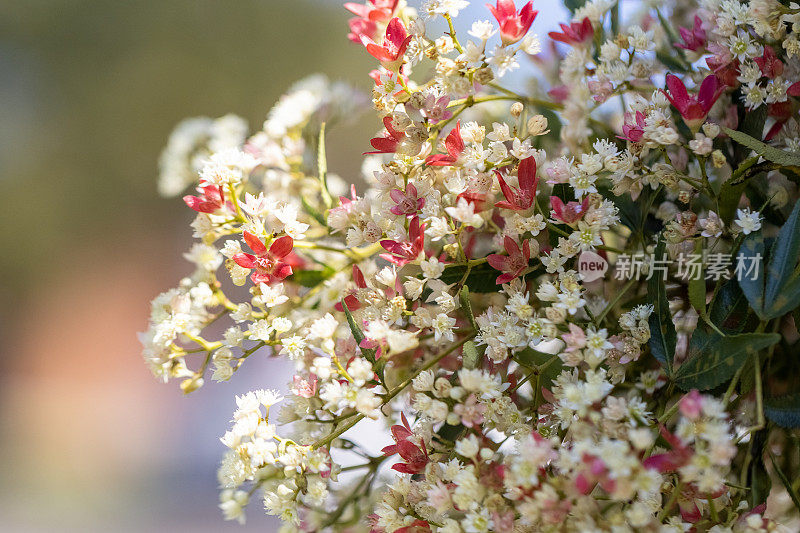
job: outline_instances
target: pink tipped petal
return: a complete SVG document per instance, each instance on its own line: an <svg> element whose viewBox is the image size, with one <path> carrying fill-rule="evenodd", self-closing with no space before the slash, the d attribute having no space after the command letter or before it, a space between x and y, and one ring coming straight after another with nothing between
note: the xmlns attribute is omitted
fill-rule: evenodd
<svg viewBox="0 0 800 533"><path fill-rule="evenodd" d="M537 174L537 165L534 157L529 157L520 162L518 170L518 175L520 187L524 190L530 191L535 194L537 183L536 172Z"/></svg>

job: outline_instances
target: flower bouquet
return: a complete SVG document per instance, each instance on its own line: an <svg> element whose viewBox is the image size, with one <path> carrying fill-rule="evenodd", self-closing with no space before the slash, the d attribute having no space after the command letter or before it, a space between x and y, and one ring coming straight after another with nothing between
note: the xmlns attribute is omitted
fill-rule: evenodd
<svg viewBox="0 0 800 533"><path fill-rule="evenodd" d="M564 1L572 17L541 40L535 35L537 6L498 0L477 20L464 20L465 0L426 0L416 7L397 0L345 4L354 51L374 58L371 98L320 75L302 80L275 104L261 129L250 136L242 118L192 119L178 126L162 156L160 192L184 198L196 242L185 256L196 270L153 301L149 329L141 336L147 363L157 379L178 379L183 393L247 370L247 358L285 358L296 368L285 391L257 390L238 396L218 474L224 518L243 520L245 507L257 501L289 531L458 532L797 531L800 505L800 334L800 209L798 187L800 176L800 4L778 0L673 2ZM371 101L378 118L358 176L340 177L327 164L325 135Z"/></svg>

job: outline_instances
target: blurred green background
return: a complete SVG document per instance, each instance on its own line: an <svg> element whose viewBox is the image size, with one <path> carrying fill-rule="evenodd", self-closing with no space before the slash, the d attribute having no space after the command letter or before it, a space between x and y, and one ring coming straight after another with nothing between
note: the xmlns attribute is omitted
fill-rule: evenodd
<svg viewBox="0 0 800 533"><path fill-rule="evenodd" d="M149 300L190 271L180 255L190 247L192 214L179 199L162 199L156 194L157 159L174 124L189 116L240 114L257 130L274 101L295 81L317 71L352 82L369 92L371 59L346 39L348 14L338 2L303 0L149 0L4 0L0 2L0 239L0 299L0 462L0 531L243 531L237 524L224 523L217 508L215 465L224 449L217 439L224 431L234 406L233 394L258 386L284 387L284 374L274 384L275 365L255 361L249 372L224 385L210 384L189 398L182 397L176 384L156 384L142 362L135 333L146 328ZM335 130L329 135L330 167L344 176L355 175L377 121L367 112L359 129ZM245 529L275 530L255 501Z"/></svg>

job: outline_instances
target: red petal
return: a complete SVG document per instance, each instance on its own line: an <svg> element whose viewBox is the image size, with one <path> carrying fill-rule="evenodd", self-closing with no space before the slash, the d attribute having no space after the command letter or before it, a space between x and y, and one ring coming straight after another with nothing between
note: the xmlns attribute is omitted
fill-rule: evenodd
<svg viewBox="0 0 800 533"><path fill-rule="evenodd" d="M282 258L288 255L292 251L293 247L293 240L290 236L286 235L275 240L271 245L269 250L271 255L277 258Z"/></svg>
<svg viewBox="0 0 800 533"><path fill-rule="evenodd" d="M535 193L538 181L536 176L537 170L536 162L534 157L529 157L520 162L518 170L518 176L520 187L524 190Z"/></svg>
<svg viewBox="0 0 800 533"><path fill-rule="evenodd" d="M251 269L255 267L255 256L250 254L242 253L238 253L233 256L233 261L243 268Z"/></svg>
<svg viewBox="0 0 800 533"><path fill-rule="evenodd" d="M247 244L253 251L257 255L261 256L267 251L266 247L262 241L258 237L247 231L243 231L243 239Z"/></svg>

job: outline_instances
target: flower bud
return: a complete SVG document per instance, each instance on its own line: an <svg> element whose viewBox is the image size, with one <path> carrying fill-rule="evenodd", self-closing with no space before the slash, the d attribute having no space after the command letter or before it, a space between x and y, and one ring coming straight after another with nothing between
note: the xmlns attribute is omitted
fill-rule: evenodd
<svg viewBox="0 0 800 533"><path fill-rule="evenodd" d="M528 134L534 136L543 135L541 134L547 133L548 122L547 118L542 115L535 115L529 119L527 123Z"/></svg>
<svg viewBox="0 0 800 533"><path fill-rule="evenodd" d="M524 107L522 103L518 102L514 102L510 107L510 111L511 115L515 118L519 118L524 110Z"/></svg>
<svg viewBox="0 0 800 533"><path fill-rule="evenodd" d="M715 168L720 168L726 163L726 159L723 153L719 150L714 150L711 155L712 159L712 163Z"/></svg>

